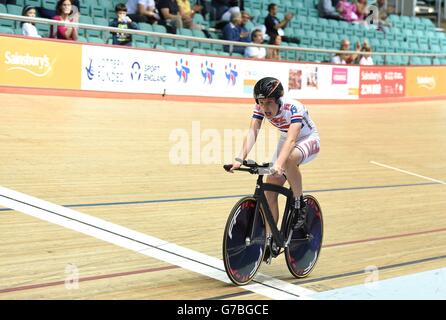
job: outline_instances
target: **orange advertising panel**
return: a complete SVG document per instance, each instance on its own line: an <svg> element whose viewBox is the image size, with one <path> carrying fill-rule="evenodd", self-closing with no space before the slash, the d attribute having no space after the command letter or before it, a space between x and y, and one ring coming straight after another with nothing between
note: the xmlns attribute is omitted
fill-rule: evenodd
<svg viewBox="0 0 446 320"><path fill-rule="evenodd" d="M425 97L446 96L446 67L442 66L435 66L431 67L406 67L406 96L411 97Z"/></svg>
<svg viewBox="0 0 446 320"><path fill-rule="evenodd" d="M49 41L28 39L9 37L0 37L0 86L13 86L63 89L80 89L81 81L81 61L82 47L81 45Z"/></svg>

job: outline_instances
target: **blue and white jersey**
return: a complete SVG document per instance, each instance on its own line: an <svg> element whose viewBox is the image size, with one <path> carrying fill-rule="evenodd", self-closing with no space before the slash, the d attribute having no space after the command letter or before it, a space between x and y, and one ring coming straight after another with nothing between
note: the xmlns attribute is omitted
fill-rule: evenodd
<svg viewBox="0 0 446 320"><path fill-rule="evenodd" d="M281 98L280 101L279 110L277 115L270 119L267 119L272 125L278 128L281 132L281 134L286 136L290 125L293 123L301 123L301 128L299 136L298 135L297 140L304 138L313 134L318 134L317 129L314 123L310 117L307 110L303 104L296 100ZM253 114L253 118L263 120L265 116L260 106L256 104L254 108Z"/></svg>

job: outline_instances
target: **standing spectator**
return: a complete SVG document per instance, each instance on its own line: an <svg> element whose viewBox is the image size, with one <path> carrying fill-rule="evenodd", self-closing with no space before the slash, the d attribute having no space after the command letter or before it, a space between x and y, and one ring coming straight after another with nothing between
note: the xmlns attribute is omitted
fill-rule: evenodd
<svg viewBox="0 0 446 320"><path fill-rule="evenodd" d="M128 0L126 5L128 12L128 17L130 17L132 21L136 22L140 22L152 24L156 24L159 21L160 17L157 11L156 6L154 0Z"/></svg>
<svg viewBox="0 0 446 320"><path fill-rule="evenodd" d="M222 30L223 34L223 38L224 40L233 41L241 41L240 32L241 18L241 14L239 13L234 13L231 15L231 19L230 23L226 24ZM245 48L240 46L233 46L232 52L235 52L240 54L244 54L244 52ZM225 44L224 49L226 52L230 52L230 48L227 44L226 46Z"/></svg>
<svg viewBox="0 0 446 320"><path fill-rule="evenodd" d="M115 10L117 17L110 22L109 26L123 29L138 29L137 24L130 19L127 15L127 9L125 4L121 3L116 5ZM113 45L117 45L132 46L132 35L124 32L120 33L112 32L112 40Z"/></svg>
<svg viewBox="0 0 446 320"><path fill-rule="evenodd" d="M175 34L177 28L183 28L183 20L180 14L178 5L176 0L159 0L157 4L158 11L159 11L161 19L159 23L166 26L168 32Z"/></svg>
<svg viewBox="0 0 446 320"><path fill-rule="evenodd" d="M250 58L265 59L266 55L266 49L262 47L246 47L245 50L245 57ZM252 31L251 38L251 42L257 44L262 44L263 42L263 34L261 30L256 29Z"/></svg>
<svg viewBox="0 0 446 320"><path fill-rule="evenodd" d="M53 20L68 22L77 22L78 17L69 17L72 12L72 4L71 0L59 0L56 5L56 13L57 15L53 17ZM72 40L76 41L78 39L78 35L77 28L60 25L58 25L55 31L52 25L50 33L53 38L68 40Z"/></svg>
<svg viewBox="0 0 446 320"><path fill-rule="evenodd" d="M26 36L35 37L41 38L41 37L38 33L38 31L34 24L29 22L23 22L22 25L22 34ZM22 15L24 16L31 17L36 17L36 8L32 6L25 6L22 11Z"/></svg>
<svg viewBox="0 0 446 320"><path fill-rule="evenodd" d="M284 36L284 30L293 17L292 13L286 13L284 16L284 20L280 21L276 16L278 11L278 7L275 3L268 4L268 14L265 19L264 23L266 28L266 32L269 37L276 35L280 35L282 39L287 42L292 42L297 43L301 42L297 38L289 37Z"/></svg>
<svg viewBox="0 0 446 320"><path fill-rule="evenodd" d="M318 8L319 16L323 18L339 20L343 20L340 14L336 11L336 7L339 1L340 0L320 0L318 4Z"/></svg>
<svg viewBox="0 0 446 320"><path fill-rule="evenodd" d="M279 49L276 49L268 48L267 57L267 59L276 60L280 60L281 58ZM270 37L269 44L271 45L275 45L280 46L282 42L282 38L281 36L277 34Z"/></svg>

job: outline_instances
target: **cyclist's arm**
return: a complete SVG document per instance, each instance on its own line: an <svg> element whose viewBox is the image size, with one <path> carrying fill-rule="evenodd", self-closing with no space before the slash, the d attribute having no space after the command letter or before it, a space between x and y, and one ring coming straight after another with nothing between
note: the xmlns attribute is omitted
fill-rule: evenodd
<svg viewBox="0 0 446 320"><path fill-rule="evenodd" d="M301 123L292 123L289 127L287 135L287 137L276 162L276 166L282 168L284 168L286 162L292 151L294 150L297 139L300 133L301 127Z"/></svg>
<svg viewBox="0 0 446 320"><path fill-rule="evenodd" d="M252 117L250 127L248 133L243 142L243 145L241 150L238 156L239 159L245 160L255 143L260 129L261 128L262 120L253 118Z"/></svg>

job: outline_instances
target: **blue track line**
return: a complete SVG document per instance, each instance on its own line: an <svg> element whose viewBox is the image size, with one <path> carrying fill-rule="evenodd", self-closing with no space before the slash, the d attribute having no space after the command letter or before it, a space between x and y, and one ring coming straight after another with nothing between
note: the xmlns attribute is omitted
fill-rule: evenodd
<svg viewBox="0 0 446 320"><path fill-rule="evenodd" d="M239 198L250 195L252 194L244 194L240 195L234 195L218 196L204 197L184 198L157 200L134 201L122 202L111 202L97 203L81 204L77 204L63 205L68 208L85 207L112 206L123 205L136 205L141 204L164 203L178 202L191 201L196 201L213 200L233 198ZM377 186L354 187L342 188L325 189L311 190L306 190L303 192L311 194L313 193L334 192L349 191L360 190L375 189L392 188L411 187L431 185L440 185L440 183L434 182L428 182L426 183L404 184ZM10 209L6 208L4 209L0 209L0 211L13 211Z"/></svg>

